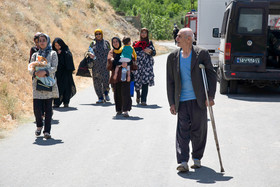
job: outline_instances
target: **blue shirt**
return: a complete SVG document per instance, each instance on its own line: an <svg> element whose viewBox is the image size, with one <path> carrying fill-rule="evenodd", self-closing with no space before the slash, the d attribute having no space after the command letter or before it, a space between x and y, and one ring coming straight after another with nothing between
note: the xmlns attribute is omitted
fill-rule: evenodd
<svg viewBox="0 0 280 187"><path fill-rule="evenodd" d="M190 57L184 58L182 56L182 50L180 53L180 66L181 84L182 88L181 90L180 101L184 101L191 100L197 99L196 98L193 88L191 78L191 61L192 51L189 56Z"/></svg>

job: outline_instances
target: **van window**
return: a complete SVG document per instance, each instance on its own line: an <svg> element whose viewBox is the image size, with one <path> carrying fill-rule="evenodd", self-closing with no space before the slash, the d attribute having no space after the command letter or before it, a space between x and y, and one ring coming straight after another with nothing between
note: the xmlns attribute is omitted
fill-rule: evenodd
<svg viewBox="0 0 280 187"><path fill-rule="evenodd" d="M222 26L221 31L221 37L224 38L225 36L227 26L229 11L231 10L228 9L224 14Z"/></svg>
<svg viewBox="0 0 280 187"><path fill-rule="evenodd" d="M238 22L237 31L240 34L262 34L263 22L263 9L247 8L241 8Z"/></svg>

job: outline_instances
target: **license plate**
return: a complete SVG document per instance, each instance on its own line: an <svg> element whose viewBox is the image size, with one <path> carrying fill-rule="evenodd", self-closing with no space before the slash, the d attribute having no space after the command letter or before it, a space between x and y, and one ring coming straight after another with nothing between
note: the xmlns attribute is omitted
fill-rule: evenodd
<svg viewBox="0 0 280 187"><path fill-rule="evenodd" d="M243 57L237 57L236 59L236 63L239 64L261 64L261 58L257 58Z"/></svg>

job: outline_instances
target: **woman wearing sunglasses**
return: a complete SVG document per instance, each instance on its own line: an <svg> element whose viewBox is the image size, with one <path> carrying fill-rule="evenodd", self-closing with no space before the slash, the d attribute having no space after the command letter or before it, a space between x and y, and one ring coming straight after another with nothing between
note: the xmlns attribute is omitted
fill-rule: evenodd
<svg viewBox="0 0 280 187"><path fill-rule="evenodd" d="M93 64L92 71L94 88L96 93L98 97L98 101L95 103L103 103L110 100L108 93L109 95L109 73L106 68L107 61L107 57L110 50L110 45L108 41L103 39L103 31L100 29L96 29L94 33L95 34L95 38L91 43L88 50L91 54L90 57L94 59L95 59Z"/></svg>

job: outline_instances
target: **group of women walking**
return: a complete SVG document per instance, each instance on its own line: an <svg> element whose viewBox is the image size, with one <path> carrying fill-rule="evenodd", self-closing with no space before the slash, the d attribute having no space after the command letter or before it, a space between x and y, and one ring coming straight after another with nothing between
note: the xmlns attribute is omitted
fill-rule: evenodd
<svg viewBox="0 0 280 187"><path fill-rule="evenodd" d="M149 39L149 33L147 28L142 28L140 34L140 40L132 43L138 57L133 57L131 62L125 63L126 62L119 63L121 53L118 52L122 47L121 39L117 37L112 37L111 44L104 38L102 29L96 29L94 33L95 37L88 49L90 56L94 61L92 69L93 85L98 98L97 103L103 103L110 100L109 93L110 89L109 84L113 89L116 113L125 117L129 117L128 113L131 109L132 105L130 90L130 81L121 81L122 68L130 67L132 81L134 77L137 104L147 105L148 86L154 86L154 77L153 68L154 62L153 57L156 53L153 43ZM58 107L63 103L65 108L69 106L70 99L76 92L75 85L73 79L72 74L75 69L72 55L68 47L62 39L56 38L51 45L50 39L47 34L40 33L36 33L34 40L36 46L31 49L30 56L30 63L38 61L38 56L45 57L47 64L44 69L37 70L33 68L29 67L29 71L32 76L33 98L33 107L37 128L35 132L36 137L40 135L43 127L43 116L45 119L44 134L44 138L48 139L50 138L52 111L52 107ZM56 80L55 84L48 90L42 90L38 84L38 79L43 77L50 77ZM121 68L117 73L117 78L113 78L117 66Z"/></svg>

